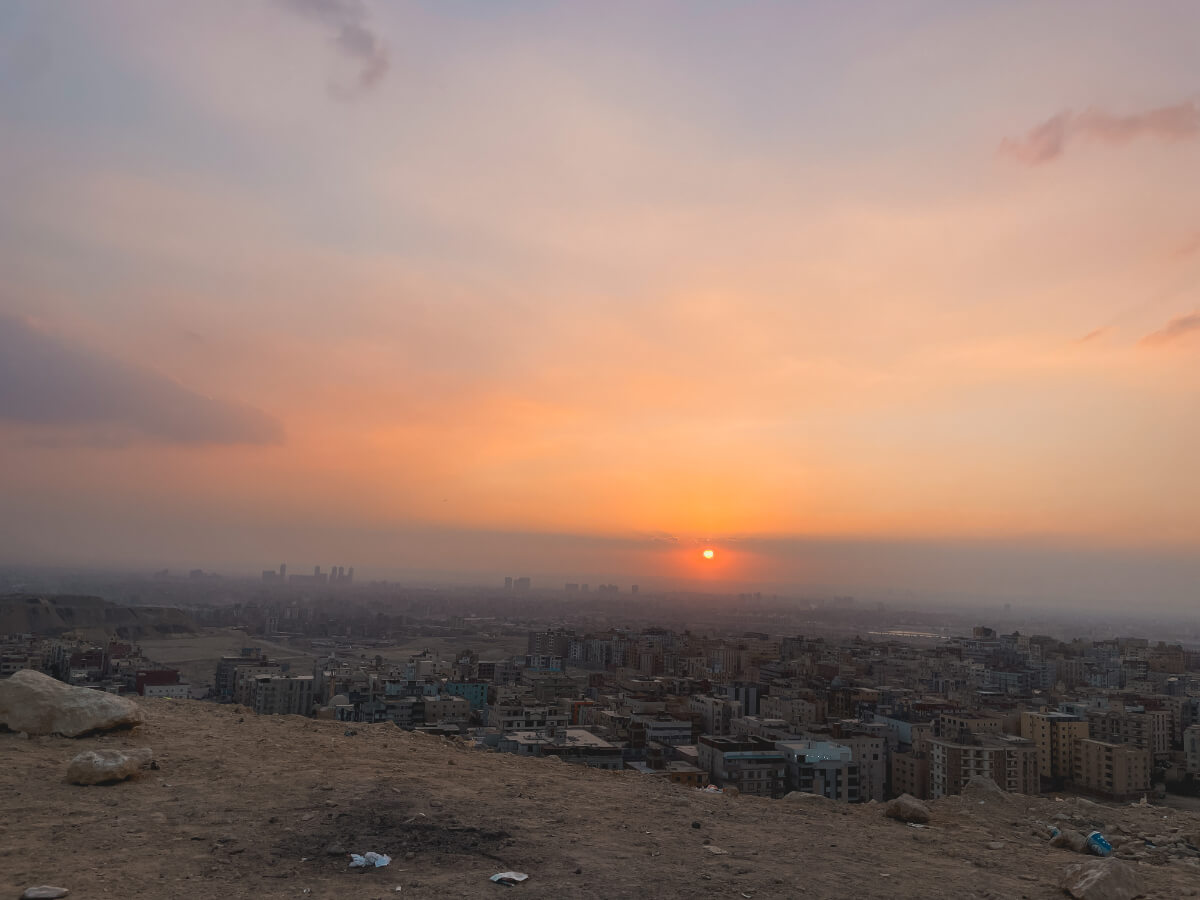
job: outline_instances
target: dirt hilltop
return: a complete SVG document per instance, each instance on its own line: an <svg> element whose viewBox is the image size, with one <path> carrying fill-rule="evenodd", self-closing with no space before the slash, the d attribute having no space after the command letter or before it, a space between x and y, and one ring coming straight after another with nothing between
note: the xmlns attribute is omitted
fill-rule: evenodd
<svg viewBox="0 0 1200 900"><path fill-rule="evenodd" d="M1105 832L1137 872L1150 899L1200 895L1200 863L1190 848L1200 837L1200 816L1181 811L1007 795L989 803L955 798L933 803L930 826L921 829L884 818L881 805L844 806L817 799L795 802L706 794L645 777L479 751L458 742L401 731L391 725L349 725L291 717L259 717L237 707L161 700L145 702L147 723L129 731L76 739L1 734L0 896L17 897L28 886L47 883L68 887L73 898L343 898L509 896L520 898L728 897L735 898L1062 898L1058 882L1065 868L1086 858L1048 845L1044 825ZM152 747L160 769L113 786L81 787L65 783L66 763L81 750ZM386 868L350 870L348 853L388 853L394 860ZM528 873L529 880L511 889L488 881L491 874L510 869Z"/></svg>

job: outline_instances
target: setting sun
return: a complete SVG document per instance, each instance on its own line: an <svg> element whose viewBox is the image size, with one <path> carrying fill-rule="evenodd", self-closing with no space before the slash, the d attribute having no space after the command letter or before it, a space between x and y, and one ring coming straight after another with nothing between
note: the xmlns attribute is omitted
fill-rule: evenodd
<svg viewBox="0 0 1200 900"><path fill-rule="evenodd" d="M714 550L710 549L705 549L702 554L704 558L710 560L714 558L715 554Z"/></svg>

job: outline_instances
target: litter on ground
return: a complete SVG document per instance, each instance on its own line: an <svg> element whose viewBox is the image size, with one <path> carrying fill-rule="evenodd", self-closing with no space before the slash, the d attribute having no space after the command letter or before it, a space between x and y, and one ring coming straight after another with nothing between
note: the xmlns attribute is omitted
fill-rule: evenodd
<svg viewBox="0 0 1200 900"><path fill-rule="evenodd" d="M491 881L508 886L513 886L528 879L528 874L512 871L497 873L490 877Z"/></svg>
<svg viewBox="0 0 1200 900"><path fill-rule="evenodd" d="M388 865L391 861L391 857L384 854L380 854L372 851L361 855L352 853L349 867L353 868L360 867L383 867Z"/></svg>

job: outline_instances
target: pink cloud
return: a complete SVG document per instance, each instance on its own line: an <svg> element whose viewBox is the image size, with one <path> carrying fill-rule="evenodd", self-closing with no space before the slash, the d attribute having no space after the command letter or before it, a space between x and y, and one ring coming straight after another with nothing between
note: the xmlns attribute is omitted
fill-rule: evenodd
<svg viewBox="0 0 1200 900"><path fill-rule="evenodd" d="M1069 143L1080 138L1111 144L1122 144L1139 137L1150 137L1165 141L1183 141L1200 137L1200 108L1191 100L1177 104L1126 115L1116 115L1097 109L1088 109L1078 113L1069 110L1061 112L1034 127L1023 138L1003 140L1000 152L1024 164L1036 165L1053 161L1062 155Z"/></svg>
<svg viewBox="0 0 1200 900"><path fill-rule="evenodd" d="M1173 318L1161 329L1144 336L1139 343L1144 346L1160 346L1175 342L1196 331L1200 331L1200 312L1193 313Z"/></svg>

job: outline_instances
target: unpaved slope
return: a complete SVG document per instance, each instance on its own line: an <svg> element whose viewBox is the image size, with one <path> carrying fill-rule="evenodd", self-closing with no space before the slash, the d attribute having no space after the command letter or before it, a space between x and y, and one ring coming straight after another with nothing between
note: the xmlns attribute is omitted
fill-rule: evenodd
<svg viewBox="0 0 1200 900"><path fill-rule="evenodd" d="M1157 808L1113 808L1026 797L988 805L952 800L935 804L931 828L918 829L882 818L879 806L845 807L818 800L800 804L704 794L630 774L610 773L480 751L384 725L354 727L287 717L258 717L229 706L147 700L149 722L131 732L74 740L1 734L0 896L16 897L27 885L50 883L72 888L71 898L331 898L433 897L594 898L659 897L1054 898L1060 872L1081 857L1049 847L1035 824L1075 814L1077 828L1095 823L1139 835L1200 833L1196 815ZM161 768L122 785L83 788L64 783L66 762L83 748L152 746ZM1151 897L1190 896L1200 884L1196 862L1157 851L1134 861ZM331 844L356 852L374 850L394 856L390 867L366 871L349 869L347 856L326 854ZM488 882L489 875L510 868L529 873L529 881L511 889Z"/></svg>

